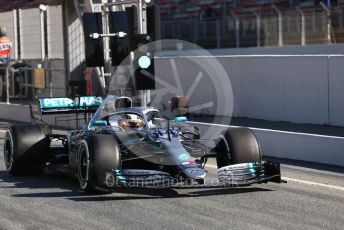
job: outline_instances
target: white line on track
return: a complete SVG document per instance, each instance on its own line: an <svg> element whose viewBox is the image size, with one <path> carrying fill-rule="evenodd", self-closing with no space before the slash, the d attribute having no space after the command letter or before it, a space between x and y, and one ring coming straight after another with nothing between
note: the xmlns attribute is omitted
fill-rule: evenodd
<svg viewBox="0 0 344 230"><path fill-rule="evenodd" d="M332 189L343 191L344 191L344 187L337 186L325 184L309 181L297 179L287 177L283 177L281 178L287 181L290 181L298 183L306 184L309 185L322 187Z"/></svg>
<svg viewBox="0 0 344 230"><path fill-rule="evenodd" d="M344 187L337 186L325 184L309 181L297 179L286 177L282 177L282 180L304 184L310 185L313 186L323 187L324 188L337 190L344 191ZM215 165L211 165L209 164L205 167L216 168L217 170L217 166Z"/></svg>

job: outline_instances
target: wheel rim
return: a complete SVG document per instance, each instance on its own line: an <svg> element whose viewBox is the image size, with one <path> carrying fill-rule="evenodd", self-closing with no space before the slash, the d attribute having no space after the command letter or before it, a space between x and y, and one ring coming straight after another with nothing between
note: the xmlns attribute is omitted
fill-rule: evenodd
<svg viewBox="0 0 344 230"><path fill-rule="evenodd" d="M88 163L88 161L86 151L85 149L82 149L80 153L80 161L79 176L82 181L85 182L87 181Z"/></svg>
<svg viewBox="0 0 344 230"><path fill-rule="evenodd" d="M7 137L5 141L4 150L4 156L6 167L9 168L11 166L13 157L12 151L12 147L10 138Z"/></svg>

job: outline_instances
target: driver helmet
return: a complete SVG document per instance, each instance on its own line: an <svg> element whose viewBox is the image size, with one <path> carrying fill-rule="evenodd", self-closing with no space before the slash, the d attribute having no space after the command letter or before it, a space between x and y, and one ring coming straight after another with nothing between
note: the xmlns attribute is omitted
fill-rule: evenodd
<svg viewBox="0 0 344 230"><path fill-rule="evenodd" d="M130 120L130 128L133 129L139 129L143 128L143 122L141 120L137 119L135 120Z"/></svg>
<svg viewBox="0 0 344 230"><path fill-rule="evenodd" d="M124 130L128 129L129 126L126 120L127 119L121 119L119 120L118 121L118 126L124 129Z"/></svg>

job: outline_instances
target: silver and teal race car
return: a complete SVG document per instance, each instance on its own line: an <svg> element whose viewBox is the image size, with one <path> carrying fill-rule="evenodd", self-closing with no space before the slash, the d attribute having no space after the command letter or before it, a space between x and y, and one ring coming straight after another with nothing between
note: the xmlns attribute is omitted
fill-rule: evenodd
<svg viewBox="0 0 344 230"><path fill-rule="evenodd" d="M132 100L128 97L108 96L104 99L93 97L80 97L75 100L64 98L45 98L39 99L31 105L31 115L33 124L27 125L13 125L7 130L4 143L4 160L9 173L15 175L21 175L42 173L46 167L52 167L64 171L78 179L81 189L88 193L111 192L120 187L176 188L195 187L199 188L245 186L257 183L272 182L281 183L280 167L278 163L263 162L259 145L255 136L248 128L229 128L213 140L213 146L208 146L209 140L203 140L198 128L188 124L186 117L177 117L173 120L164 119L156 108L150 107L133 107ZM48 114L71 114L78 122L81 116L84 121L82 128L67 131L66 134L54 134L41 116ZM218 170L215 180L208 180L206 165L209 158L216 159ZM56 140L61 144L56 146Z"/></svg>

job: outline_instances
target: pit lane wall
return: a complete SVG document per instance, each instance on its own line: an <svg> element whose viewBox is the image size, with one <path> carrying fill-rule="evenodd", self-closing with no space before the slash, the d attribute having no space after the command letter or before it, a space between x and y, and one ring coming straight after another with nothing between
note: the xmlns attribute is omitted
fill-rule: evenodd
<svg viewBox="0 0 344 230"><path fill-rule="evenodd" d="M236 55L216 56L217 60L221 63L228 75L233 89L234 101L233 116L274 121L283 121L296 123L317 124L324 124L336 126L344 126L344 78L342 69L344 65L344 55L268 55ZM202 69L195 64L195 60L207 60L214 59L214 57L176 56L174 57L162 57L156 59L156 76L163 80L176 85L171 76L173 72L171 65L171 59L175 64L175 68L178 72L181 80L181 84L187 88L193 81ZM216 95L209 90L209 82L201 80L190 101L191 106L204 103L205 98L216 103ZM208 108L205 112L215 115L215 108ZM162 100L163 108L169 108L168 100ZM164 88L158 84L158 89Z"/></svg>
<svg viewBox="0 0 344 230"><path fill-rule="evenodd" d="M263 156L267 156L281 158L317 163L339 166L344 168L344 137L338 137L301 133L264 129L254 128L250 128L256 136L260 145ZM217 124L212 124L196 122L187 122L193 125L199 127L201 133L206 134L201 138L212 139L220 134L230 126ZM210 128L217 130L215 131L209 131Z"/></svg>

